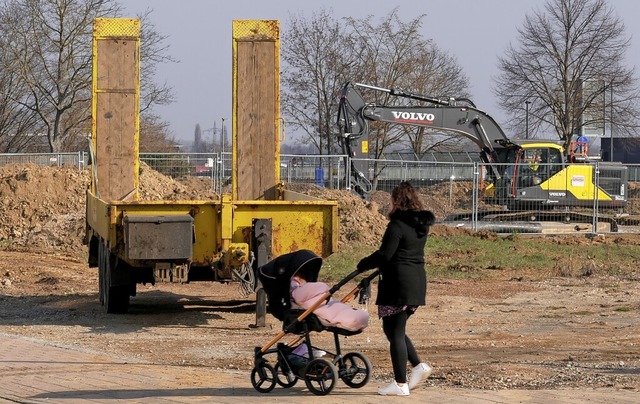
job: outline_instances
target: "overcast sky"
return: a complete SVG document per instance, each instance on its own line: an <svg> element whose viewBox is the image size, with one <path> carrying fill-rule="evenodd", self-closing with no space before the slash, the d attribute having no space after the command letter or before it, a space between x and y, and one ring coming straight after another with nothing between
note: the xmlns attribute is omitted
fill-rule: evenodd
<svg viewBox="0 0 640 404"><path fill-rule="evenodd" d="M521 26L526 14L542 8L546 0L406 0L385 1L375 0L328 0L308 2L303 0L239 0L225 1L203 0L127 0L124 4L130 18L148 9L152 10L151 19L160 33L168 36L169 54L180 63L161 66L158 70L157 82L165 81L174 89L176 100L175 104L157 109L163 120L170 122L172 132L177 140L187 143L192 141L196 124L200 124L205 139L212 134L207 129L220 125L223 117L230 130L231 113L232 20L239 19L281 20L281 33L285 32L290 14L302 12L309 18L312 11L322 8L332 9L336 18L346 16L364 18L370 15L377 21L390 13L395 7L399 7L399 15L406 21L422 14L426 15L423 21L423 37L433 39L438 46L455 57L470 80L472 99L478 108L487 112L504 126L504 118L490 90L493 77L497 75L497 56L502 56L509 43L516 43L516 28ZM640 0L608 0L610 4L625 24L627 32L633 39L628 55L629 65L640 67Z"/></svg>

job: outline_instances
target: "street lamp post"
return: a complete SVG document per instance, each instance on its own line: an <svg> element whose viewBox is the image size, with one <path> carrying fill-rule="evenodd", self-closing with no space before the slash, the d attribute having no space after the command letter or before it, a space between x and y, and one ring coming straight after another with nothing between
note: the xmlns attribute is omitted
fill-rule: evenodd
<svg viewBox="0 0 640 404"><path fill-rule="evenodd" d="M221 118L222 123L221 126L221 132L220 130L221 138L220 137L221 144L221 153L224 153L225 144L225 128L224 124L225 120L224 118Z"/></svg>
<svg viewBox="0 0 640 404"><path fill-rule="evenodd" d="M225 166L224 162L225 144L226 140L225 123L225 118L221 118L220 140L221 149L220 156L220 158L221 178L224 178L225 174Z"/></svg>
<svg viewBox="0 0 640 404"><path fill-rule="evenodd" d="M613 162L613 154L614 150L613 145L613 126L614 128L613 121L613 87L611 84L610 89L610 114L609 118L610 140L610 161Z"/></svg>
<svg viewBox="0 0 640 404"><path fill-rule="evenodd" d="M525 102L525 108L526 112L525 117L525 138L528 139L529 137L529 106L530 102L531 101L527 100Z"/></svg>

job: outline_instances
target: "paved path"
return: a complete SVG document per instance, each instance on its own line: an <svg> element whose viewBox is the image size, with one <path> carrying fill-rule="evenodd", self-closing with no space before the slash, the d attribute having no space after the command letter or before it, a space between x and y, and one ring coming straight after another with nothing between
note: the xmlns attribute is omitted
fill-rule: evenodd
<svg viewBox="0 0 640 404"><path fill-rule="evenodd" d="M131 362L75 347L59 347L44 341L4 334L0 334L0 403L119 403L216 403L227 404L250 403L299 403L303 400L308 403L396 403L400 402L459 403L610 403L629 404L638 402L639 392L608 389L534 390L514 390L492 391L457 389L419 388L413 391L410 397L383 397L376 394L377 383L372 382L360 389L350 389L340 381L329 395L321 397L312 395L300 381L293 388L285 389L278 386L270 393L260 394L251 385L249 371L223 371L210 368L182 366L162 366L140 362Z"/></svg>

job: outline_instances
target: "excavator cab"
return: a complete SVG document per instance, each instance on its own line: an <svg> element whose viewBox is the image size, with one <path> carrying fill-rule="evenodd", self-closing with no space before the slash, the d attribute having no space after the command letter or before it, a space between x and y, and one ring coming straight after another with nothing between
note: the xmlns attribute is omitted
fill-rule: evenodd
<svg viewBox="0 0 640 404"><path fill-rule="evenodd" d="M546 165L548 150L543 148L532 148L528 149L521 149L519 154L518 175L518 188L534 186L541 184L548 177L548 166Z"/></svg>
<svg viewBox="0 0 640 404"><path fill-rule="evenodd" d="M539 143L516 145L518 146L507 149L500 178L496 181L494 186L487 189L484 196L497 203L510 205L520 200L547 198L548 189L540 186L563 169L562 147L558 146Z"/></svg>

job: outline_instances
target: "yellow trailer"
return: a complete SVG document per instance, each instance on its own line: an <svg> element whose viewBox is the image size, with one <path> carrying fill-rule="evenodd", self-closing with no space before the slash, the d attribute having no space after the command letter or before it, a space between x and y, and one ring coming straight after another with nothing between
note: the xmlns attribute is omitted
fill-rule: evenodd
<svg viewBox="0 0 640 404"><path fill-rule="evenodd" d="M109 313L127 312L131 296L135 296L137 283L211 281L239 283L247 294L256 292L256 324L265 325L266 297L255 275L256 268L277 256L301 249L309 249L323 258L336 251L338 230L337 203L288 192L278 181L280 127L278 85L279 24L275 21L234 21L233 128L233 173L232 194L223 194L219 201L140 201L138 197L139 177L138 170L140 21L136 19L96 19L94 26L93 88L91 153L92 157L92 182L87 192L86 231L90 266L98 267L100 301Z"/></svg>

